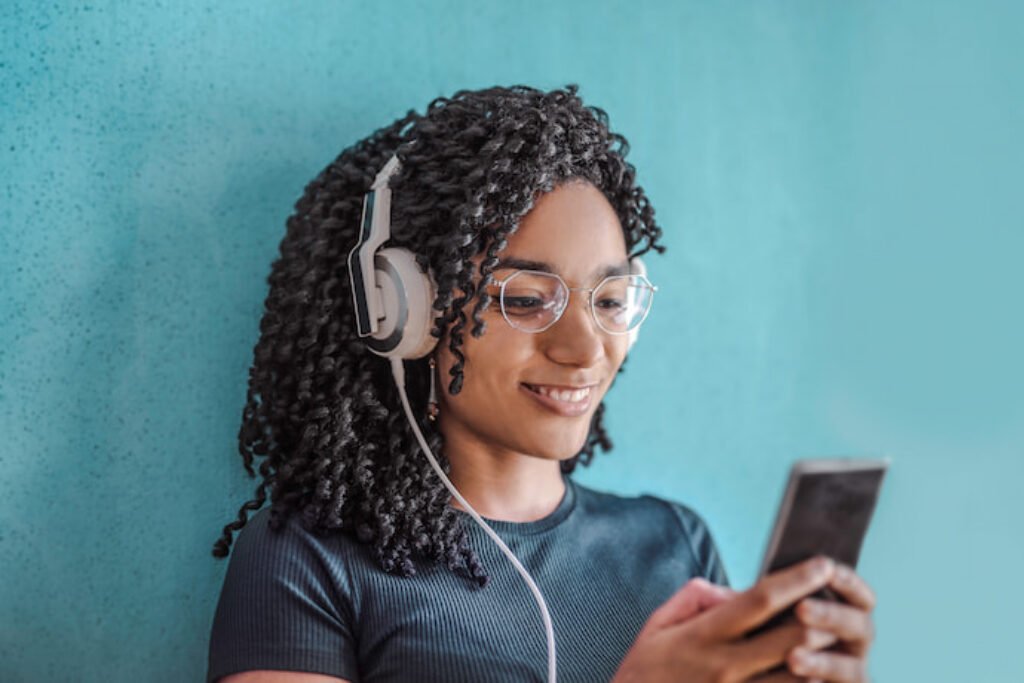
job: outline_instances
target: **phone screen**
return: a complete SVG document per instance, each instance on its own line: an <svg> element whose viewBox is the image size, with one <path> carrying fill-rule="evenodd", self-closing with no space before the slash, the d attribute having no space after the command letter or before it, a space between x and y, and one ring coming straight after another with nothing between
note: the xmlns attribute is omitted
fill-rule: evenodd
<svg viewBox="0 0 1024 683"><path fill-rule="evenodd" d="M821 554L852 567L856 567L863 542L875 508L883 478L889 465L889 459L846 458L842 459L799 460L793 465L759 574L763 576ZM782 612L747 635L754 636L788 619L793 614L791 609ZM842 601L840 596L827 587L811 596L820 599Z"/></svg>
<svg viewBox="0 0 1024 683"><path fill-rule="evenodd" d="M823 554L852 567L856 566L889 461L868 459L834 459L830 460L801 460L794 463L783 499L761 568L760 576L790 566L818 554Z"/></svg>

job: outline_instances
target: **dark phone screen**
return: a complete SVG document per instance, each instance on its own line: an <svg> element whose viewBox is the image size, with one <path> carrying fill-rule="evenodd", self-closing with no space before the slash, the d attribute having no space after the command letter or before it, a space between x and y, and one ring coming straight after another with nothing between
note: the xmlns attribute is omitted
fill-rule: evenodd
<svg viewBox="0 0 1024 683"><path fill-rule="evenodd" d="M862 469L799 473L796 478L791 504L784 519L779 520L784 526L774 553L767 561L765 574L791 566L820 553L852 567L856 566L866 532L872 517L885 471L884 467ZM752 637L785 622L796 618L791 608L781 612L746 635ZM842 598L826 586L809 597L843 602Z"/></svg>
<svg viewBox="0 0 1024 683"><path fill-rule="evenodd" d="M884 473L884 469L866 469L853 471L805 473L799 478L785 528L774 555L769 562L766 573L785 568L821 553L852 567L856 566L864 538L872 516Z"/></svg>

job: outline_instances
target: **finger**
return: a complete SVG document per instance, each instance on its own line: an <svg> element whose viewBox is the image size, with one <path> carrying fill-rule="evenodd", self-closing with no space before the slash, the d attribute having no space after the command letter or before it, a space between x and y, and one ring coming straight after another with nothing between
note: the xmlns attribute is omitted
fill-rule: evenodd
<svg viewBox="0 0 1024 683"><path fill-rule="evenodd" d="M804 598L797 606L795 610L798 620L807 626L833 633L837 638L855 645L857 654L861 654L874 639L874 629L873 622L869 613L857 607L809 598Z"/></svg>
<svg viewBox="0 0 1024 683"><path fill-rule="evenodd" d="M833 652L809 652L802 648L796 648L787 659L787 665L792 672L800 676L822 679L831 683L867 683L866 664L864 658Z"/></svg>
<svg viewBox="0 0 1024 683"><path fill-rule="evenodd" d="M819 679L810 679L796 675L786 670L765 674L749 679L749 683L824 683Z"/></svg>
<svg viewBox="0 0 1024 683"><path fill-rule="evenodd" d="M735 663L736 672L743 680L752 675L770 671L778 665L786 662L787 655L795 648L802 648L811 651L817 651L828 647L836 642L836 636L830 632L809 627L793 619L781 625L774 627L754 637L727 646L729 660Z"/></svg>
<svg viewBox="0 0 1024 683"><path fill-rule="evenodd" d="M829 585L837 591L847 602L870 612L874 609L876 602L876 597L874 592L866 582L850 567L841 563L836 563L836 569L832 580Z"/></svg>
<svg viewBox="0 0 1024 683"><path fill-rule="evenodd" d="M670 598L651 614L645 627L657 629L663 628L686 621L695 615L705 610L729 599L735 592L728 588L711 583L702 578L696 578L689 581Z"/></svg>
<svg viewBox="0 0 1024 683"><path fill-rule="evenodd" d="M835 563L827 557L819 556L771 574L761 579L751 588L700 617L699 630L706 636L714 638L735 638L763 623L775 614L798 600L828 584L833 575Z"/></svg>

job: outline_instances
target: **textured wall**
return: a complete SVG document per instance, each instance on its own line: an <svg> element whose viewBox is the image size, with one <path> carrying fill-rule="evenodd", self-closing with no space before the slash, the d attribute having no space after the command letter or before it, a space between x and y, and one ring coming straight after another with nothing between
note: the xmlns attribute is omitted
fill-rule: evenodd
<svg viewBox="0 0 1024 683"><path fill-rule="evenodd" d="M789 462L796 456L885 454L894 462L860 567L880 595L873 669L877 680L1007 683L1024 679L1019 633L1022 498L1017 492L1024 473L1024 325L1021 314L1022 47L1024 11L1011 2L570 2L488 3L446 0L429 2L5 3L0 11L0 532L0 679L7 681L187 681L203 675L208 627L226 563L210 557L212 542L255 486L243 473L235 439L268 270L292 204L304 186L340 150L406 111L461 88L523 82L545 88L577 82L586 101L602 106L632 143L632 159L666 229L667 255L649 262L661 292L627 369L608 402L617 449L578 477L589 485L629 494L648 491L690 503L709 519L736 584L752 581Z"/></svg>

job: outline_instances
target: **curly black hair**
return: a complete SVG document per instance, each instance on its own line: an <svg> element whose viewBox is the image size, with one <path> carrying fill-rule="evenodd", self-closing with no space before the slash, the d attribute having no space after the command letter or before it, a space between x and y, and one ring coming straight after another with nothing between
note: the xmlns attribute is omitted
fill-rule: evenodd
<svg viewBox="0 0 1024 683"><path fill-rule="evenodd" d="M248 511L260 510L271 490L270 528L278 531L292 510L300 510L304 527L319 534L342 532L372 546L382 571L409 577L416 573L414 560L445 561L448 568L484 588L489 579L450 500L450 494L419 448L403 413L387 361L369 351L357 336L346 257L357 238L364 194L388 159L397 154L402 168L392 179L392 237L389 244L412 250L422 268L431 270L437 285L433 336L447 339L456 363L451 370L450 393L460 392L465 370L462 347L470 303L475 338L485 332L481 313L491 304L485 289L508 237L539 196L568 181L586 180L602 191L619 216L630 255L664 251L651 204L635 180L635 167L624 160L630 147L623 136L610 131L606 112L583 104L575 84L546 92L522 85L461 91L432 101L423 116L412 111L342 152L309 184L295 206L268 279L270 286L254 355L238 444L247 473L254 478L253 460L259 455L262 482L213 546L214 557L227 557L234 533L245 526ZM578 464L589 465L597 447L607 452L613 447L602 425L604 403L596 409L586 442L578 454L559 464L563 473L571 473ZM429 378L427 359L406 362L411 405L425 408ZM424 423L424 435L446 474L451 470L435 423ZM477 276L469 259L482 254Z"/></svg>

